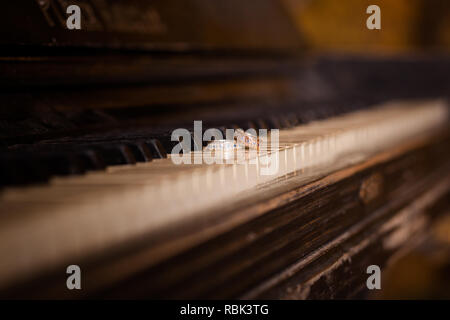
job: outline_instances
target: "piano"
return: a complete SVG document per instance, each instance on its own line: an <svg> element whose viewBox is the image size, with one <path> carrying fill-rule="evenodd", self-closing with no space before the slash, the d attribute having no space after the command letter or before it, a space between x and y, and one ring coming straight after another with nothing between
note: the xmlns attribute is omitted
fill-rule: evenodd
<svg viewBox="0 0 450 320"><path fill-rule="evenodd" d="M290 1L132 0L19 0L2 4L0 76L0 297L4 299L125 299L136 298L173 299L269 299L400 298L411 297L409 288L415 288L412 279L402 292L391 280L406 267L397 264L415 253L439 247L449 263L450 166L449 129L450 57L438 52L423 54L323 54L315 52L307 36L300 30ZM208 163L208 146L215 142L202 139L211 127L225 136L227 129L262 130L268 134L267 146L254 149L234 145L230 161ZM373 291L366 286L368 266L380 266L383 277L382 289ZM77 5L81 10L81 30L66 27L68 5ZM81 270L81 290L70 290L67 285L68 267L75 265ZM450 294L434 282L417 297L441 297ZM190 163L175 163L181 154L174 148L187 141L183 154ZM191 134L187 140L174 139L173 132L181 128ZM199 138L195 136L195 121L202 121ZM238 150L244 158L236 159Z"/></svg>

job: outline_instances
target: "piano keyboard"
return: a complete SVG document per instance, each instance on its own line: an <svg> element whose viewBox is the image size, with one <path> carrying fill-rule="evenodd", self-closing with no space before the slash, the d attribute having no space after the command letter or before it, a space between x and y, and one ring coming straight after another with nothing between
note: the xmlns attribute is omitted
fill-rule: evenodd
<svg viewBox="0 0 450 320"><path fill-rule="evenodd" d="M279 131L279 145L275 148L270 146L256 155L246 150L246 161L223 164L173 164L173 155L146 163L108 167L105 171L88 173L81 176L52 178L49 184L27 187L5 188L0 194L1 221L0 226L0 255L9 258L2 261L0 272L0 287L8 287L17 281L35 277L61 265L74 263L123 246L137 239L183 227L185 223L195 220L212 219L227 207L240 206L263 194L271 194L271 183L295 176L305 182L366 159L370 156L414 137L424 137L441 128L448 120L448 107L442 100L415 102L390 102L368 110L360 111ZM151 264L156 263L176 253L183 245L173 247L169 245L154 249ZM267 159L271 159L276 169L272 174L263 174L268 168ZM223 225L209 231L209 235L230 227ZM238 224L251 217L234 218L233 223ZM192 152L191 157L203 157L202 152Z"/></svg>

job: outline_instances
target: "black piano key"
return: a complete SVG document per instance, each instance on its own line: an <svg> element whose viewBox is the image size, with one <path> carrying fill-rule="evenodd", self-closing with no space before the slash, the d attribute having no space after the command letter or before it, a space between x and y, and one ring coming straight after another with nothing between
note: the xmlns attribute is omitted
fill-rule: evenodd
<svg viewBox="0 0 450 320"><path fill-rule="evenodd" d="M296 114L294 113L288 113L286 117L288 118L292 127L298 126L300 124L299 121L299 120Z"/></svg>
<svg viewBox="0 0 450 320"><path fill-rule="evenodd" d="M84 167L86 171L90 171L103 170L106 168L106 165L101 157L96 151L92 150L86 150L84 151L78 155L80 162Z"/></svg>
<svg viewBox="0 0 450 320"><path fill-rule="evenodd" d="M135 158L137 162L148 162L152 161L153 158L151 150L145 142L127 142L126 145L130 150Z"/></svg>
<svg viewBox="0 0 450 320"><path fill-rule="evenodd" d="M291 121L287 116L281 115L280 117L279 115L279 120L281 127L279 128L284 129L285 129L293 127L293 125Z"/></svg>
<svg viewBox="0 0 450 320"><path fill-rule="evenodd" d="M146 144L149 148L151 152L153 158L157 158L161 159L162 158L167 158L167 153L166 151L159 140L155 139L151 139L151 140L146 141Z"/></svg>
<svg viewBox="0 0 450 320"><path fill-rule="evenodd" d="M257 128L260 129L269 129L267 122L263 119L262 118L258 118L256 121Z"/></svg>
<svg viewBox="0 0 450 320"><path fill-rule="evenodd" d="M282 125L281 124L279 118L275 116L270 116L266 121L268 124L270 129L280 129Z"/></svg>
<svg viewBox="0 0 450 320"><path fill-rule="evenodd" d="M35 158L31 153L18 156L11 156L4 157L0 160L2 177L0 184L5 185L24 185L34 183L40 183L47 182L51 175L51 171L45 162Z"/></svg>
<svg viewBox="0 0 450 320"><path fill-rule="evenodd" d="M107 145L96 148L96 151L98 151L105 162L106 165L117 165L132 164L136 163L136 159L134 158L133 154L129 148L124 145L108 146Z"/></svg>
<svg viewBox="0 0 450 320"><path fill-rule="evenodd" d="M87 170L82 164L81 160L76 155L68 154L50 154L44 156L39 159L36 159L36 161L40 161L43 165L44 164L49 168L51 168L51 174L62 175L82 174Z"/></svg>
<svg viewBox="0 0 450 320"><path fill-rule="evenodd" d="M246 130L251 128L252 129L258 130L257 129L257 125L252 121L248 121L246 126Z"/></svg>

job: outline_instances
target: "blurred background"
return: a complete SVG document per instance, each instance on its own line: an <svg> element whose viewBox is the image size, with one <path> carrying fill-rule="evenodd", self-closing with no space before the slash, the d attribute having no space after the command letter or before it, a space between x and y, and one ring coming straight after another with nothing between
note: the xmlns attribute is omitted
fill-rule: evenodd
<svg viewBox="0 0 450 320"><path fill-rule="evenodd" d="M404 57L420 55L437 55L447 56L450 52L450 0L347 0L343 1L329 0L281 0L291 16L309 51L318 54L325 53L330 56L367 55L400 55ZM424 240L409 252L394 258L386 270L383 269L382 290L372 295L372 299L450 299L450 212L446 212L443 218L439 219ZM364 14L368 5L378 5L381 10L381 30L370 30L365 27L369 14ZM450 199L446 201L449 208Z"/></svg>
<svg viewBox="0 0 450 320"><path fill-rule="evenodd" d="M287 128L370 107L387 101L407 99L450 99L450 0L120 0L15 0L2 3L5 14L0 21L0 99L0 188L47 182L54 176L75 175L116 165L135 164L133 151L139 156L143 146L148 152L143 161L166 157L176 143L170 139L174 128L192 128L193 120L203 119L203 128ZM370 298L416 299L425 298L450 299L450 211L450 198L439 205L439 217L425 235L414 234L413 245L392 258L382 272L382 289ZM64 17L66 5L79 4L83 13L83 28L78 32L67 30ZM381 9L381 30L370 30L366 27L367 7L375 4ZM40 254L26 247L36 256Z"/></svg>
<svg viewBox="0 0 450 320"><path fill-rule="evenodd" d="M371 53L375 54L435 51L443 51L448 53L450 49L450 3L446 0L347 0L343 1L325 0L281 0L292 17L300 34L311 49L317 51L329 51L345 53ZM369 30L365 27L368 14L364 14L368 5L378 5L381 10L381 30Z"/></svg>

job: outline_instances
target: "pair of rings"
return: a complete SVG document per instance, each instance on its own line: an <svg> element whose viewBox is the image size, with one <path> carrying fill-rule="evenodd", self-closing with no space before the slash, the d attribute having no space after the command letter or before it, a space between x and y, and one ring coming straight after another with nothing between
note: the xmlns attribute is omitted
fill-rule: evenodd
<svg viewBox="0 0 450 320"><path fill-rule="evenodd" d="M260 139L256 136L246 132L240 128L235 131L234 140L215 140L207 145L206 150L211 151L215 151L215 152L219 151L225 153L233 152L234 150L246 148L251 149L259 149Z"/></svg>

